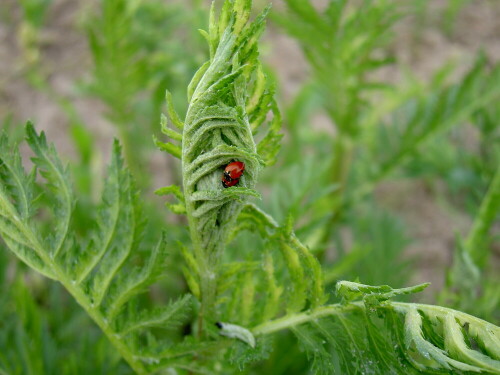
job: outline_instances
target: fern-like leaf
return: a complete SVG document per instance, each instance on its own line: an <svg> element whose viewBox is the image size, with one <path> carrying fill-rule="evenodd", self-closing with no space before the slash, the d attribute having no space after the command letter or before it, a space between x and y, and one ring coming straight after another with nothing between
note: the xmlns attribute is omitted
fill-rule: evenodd
<svg viewBox="0 0 500 375"><path fill-rule="evenodd" d="M63 248L68 234L72 211L74 206L74 199L70 182L68 167L64 167L59 159L54 147L48 145L44 134L37 135L32 123L28 123L26 127L26 138L28 143L35 154L33 161L37 167L39 173L44 177L47 182L46 186L48 187L51 194L51 199L55 202L53 216L57 218L54 230L47 240L48 245L52 248L50 256L54 258L58 256Z"/></svg>
<svg viewBox="0 0 500 375"><path fill-rule="evenodd" d="M401 374L424 373L477 373L500 374L499 340L500 328L482 320L461 312L444 307L410 303L393 302L390 298L400 295L414 293L424 289L428 284L408 288L396 289L386 286L372 286L349 282L338 282L337 289L340 295L347 299L344 303L324 306L297 314L291 314L255 327L252 331L257 336L288 328L292 329L298 339L301 346L309 354L315 374L356 374L360 371L368 373ZM363 302L354 301L362 297Z"/></svg>
<svg viewBox="0 0 500 375"><path fill-rule="evenodd" d="M152 327L158 327L162 328L167 327L171 328L182 322L181 318L185 317L185 313L189 310L191 303L189 294L167 306L153 310L144 312L136 316L129 320L127 320L120 332L121 335L126 335L132 332L146 329Z"/></svg>
<svg viewBox="0 0 500 375"><path fill-rule="evenodd" d="M139 375L148 373L149 364L140 360L140 335L152 336L151 328L174 328L190 309L190 297L184 297L168 307L137 312L135 296L143 292L156 281L163 269L166 256L163 237L154 250L144 253L148 255L142 268L134 268L130 259L133 255L138 262L138 252L145 223L140 202L131 175L123 163L120 145L116 141L113 148L112 160L103 193L102 203L96 212L96 226L87 239L79 238L71 224L75 200L68 168L64 167L53 146L47 143L44 133L37 134L32 124L28 123L26 127L27 142L35 154L33 160L35 167L30 173L26 173L22 165L18 147L11 144L5 134L0 137L0 228L0 234L9 248L24 262L37 271L61 283L93 319L124 358ZM37 200L50 203L44 209L53 208L53 222L49 224L50 231L48 236L34 217ZM44 184L38 183L36 179L37 170L45 180ZM37 192L42 192L44 199L38 199Z"/></svg>
<svg viewBox="0 0 500 375"><path fill-rule="evenodd" d="M366 172L366 181L362 181L353 192L350 200L355 201L361 196L373 190L374 185L389 175L396 169L403 164L427 141L433 137L469 120L476 111L500 99L500 91L498 87L500 83L500 64L489 69L485 57L479 57L473 66L459 82L447 85L442 83L442 70L436 74L430 87L422 87L420 83L412 82L412 87L407 90L411 95L398 90L388 93L387 98L388 107L374 113L366 122L366 130L371 134L365 138L371 140L369 146L370 150L362 161L372 160L375 155L380 162L378 168L373 168L373 163L369 162L364 164L370 166L371 170ZM391 119L386 124L382 124L382 117L387 115L392 110Z"/></svg>
<svg viewBox="0 0 500 375"><path fill-rule="evenodd" d="M202 315L213 321L213 305L215 297L217 268L222 251L235 220L249 196L260 196L254 189L260 169L263 165L272 163L279 147L278 143L281 120L274 98L274 88L268 82L258 58L258 39L264 28L267 9L252 22L249 21L251 0L225 0L218 18L213 4L211 10L209 31L201 31L210 46L210 59L195 74L188 88L189 107L185 119L182 123L172 106L171 95L167 93L167 108L173 124L182 131L182 137L167 127L165 117L162 121L163 132L179 145L173 143L163 144L157 141L158 147L182 159L183 185L182 199L178 188L167 188L181 200L182 207L169 205L177 213L185 211L188 218L199 284L189 275L190 285L199 285L202 302ZM221 181L225 166L235 160L245 163L245 171L236 186L224 188ZM263 125L269 112L275 113L267 128L258 146L253 137ZM161 194L168 190L160 189Z"/></svg>

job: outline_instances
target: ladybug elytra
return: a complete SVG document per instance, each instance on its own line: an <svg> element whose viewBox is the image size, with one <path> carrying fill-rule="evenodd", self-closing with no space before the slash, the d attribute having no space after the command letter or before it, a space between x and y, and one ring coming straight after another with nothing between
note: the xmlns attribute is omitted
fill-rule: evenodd
<svg viewBox="0 0 500 375"><path fill-rule="evenodd" d="M245 169L245 164L239 161L235 161L228 164L225 168L222 178L222 183L224 188L230 187L236 185L239 181L239 179L242 175Z"/></svg>

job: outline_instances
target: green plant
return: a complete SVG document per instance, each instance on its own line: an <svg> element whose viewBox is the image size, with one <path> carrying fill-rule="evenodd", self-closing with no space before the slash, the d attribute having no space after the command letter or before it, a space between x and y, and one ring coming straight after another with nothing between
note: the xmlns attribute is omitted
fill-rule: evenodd
<svg viewBox="0 0 500 375"><path fill-rule="evenodd" d="M363 6L351 8L348 1L331 1L322 13L316 9L310 1L286 0L287 13L274 15L275 20L292 36L298 41L308 62L312 69L312 77L300 95L313 96L328 116L336 131L336 135L330 145L330 165L326 173L329 177L327 182L337 187L328 197L330 211L337 212L329 223L330 226L338 217L338 206L342 205L357 142L361 138L363 129L363 119L370 107L368 94L385 86L375 80L369 75L392 60L387 56L376 56L375 52L389 43L391 36L391 28L397 20L401 18L398 7L392 1L364 1ZM307 104L307 100L299 96L299 104Z"/></svg>
<svg viewBox="0 0 500 375"><path fill-rule="evenodd" d="M440 294L441 300L465 311L470 311L492 319L498 319L498 308L500 304L500 293L496 287L498 283L498 278L493 269L491 272L487 267L491 258L491 244L493 236L489 234L500 209L500 166L493 177L487 192L480 206L469 234L464 238L459 238L455 252L452 266L448 273L446 288Z"/></svg>
<svg viewBox="0 0 500 375"><path fill-rule="evenodd" d="M107 118L116 128L124 147L125 158L142 185L147 187L148 173L143 173L143 166L151 149L150 134L157 133L157 117L164 99L164 90L167 86L175 93L179 93L187 84L203 57L202 38L194 34L194 28L185 28L183 24L201 24L200 16L204 18L205 13L199 4L193 9L177 4L169 4L155 0L142 1L104 0L96 10L87 19L85 23L93 64L91 78L85 87L87 93L99 98L105 105Z"/></svg>
<svg viewBox="0 0 500 375"><path fill-rule="evenodd" d="M23 53L23 59L29 74L32 81L36 82L37 77L35 69L36 65L40 63L41 57L40 45L41 43L41 36L47 13L53 0L21 0L19 4L22 10L23 17L19 27L19 38Z"/></svg>
<svg viewBox="0 0 500 375"><path fill-rule="evenodd" d="M439 22L439 26L449 35L453 34L455 30L457 18L464 9L472 1L466 0L448 0L444 8L439 10L437 17L435 14L437 9L429 7L429 0L415 0L415 10L418 16L419 20L418 26L421 28L424 27L429 26L427 20L432 14Z"/></svg>
<svg viewBox="0 0 500 375"><path fill-rule="evenodd" d="M121 361L120 356L102 335L89 318L73 301L68 301L68 297L61 286L54 283L46 284L44 279L36 274L23 272L21 263L7 262L9 254L3 250L0 254L0 349L0 374L34 374L43 375L96 373L101 374L131 374L132 370ZM44 305L40 304L40 300L44 300ZM79 337L75 342L74 337Z"/></svg>
<svg viewBox="0 0 500 375"><path fill-rule="evenodd" d="M164 267L166 253L163 239L151 250L141 256L138 252L144 225L140 203L129 172L123 166L119 145L115 142L112 161L103 193L102 203L94 211L96 226L85 239L78 239L72 227L73 212L75 203L68 168L63 166L53 147L49 146L43 134L38 136L29 122L26 128L27 140L35 155L33 161L36 167L28 174L24 171L18 152L5 154L5 150L12 150L15 146L9 143L5 135L0 139L2 153L0 175L2 179L0 198L1 225L2 237L11 250L29 266L44 275L61 283L85 310L136 372L145 373L144 364L139 360L141 356L140 333L147 329L161 325L165 328L176 321L175 317L181 317L189 311L190 298L184 297L168 306L140 313L135 306L134 298L155 281ZM39 208L37 204L39 194L51 204L44 207L45 213L51 216L53 223L50 227L37 225L35 218ZM42 186L36 182L37 170L47 182Z"/></svg>
<svg viewBox="0 0 500 375"><path fill-rule="evenodd" d="M496 65L490 68L485 58L481 55L463 78L452 84L448 78L452 69L448 64L437 72L429 83L423 84L410 74L406 74L405 84L396 86L377 81L376 71L394 61L383 49L392 39L393 26L407 14L408 8L399 2L365 0L362 6L356 6L347 0L331 1L323 11L316 9L310 1L286 0L287 13L277 14L274 18L288 33L298 41L311 68L311 76L288 111L294 141L311 138L306 127L299 125L310 119L311 107L323 109L335 130L335 135L330 142L315 139L314 146L320 148L319 156L327 153L330 165L318 185L336 187L318 204L324 208L316 211L322 215L329 213L331 217L324 227L321 244L325 249L332 233L331 229L349 210L348 206L371 193L379 183L393 174L415 157L425 143L453 127L471 119L477 111L498 99L500 95L498 84L500 77L500 68ZM299 147L306 148L310 144L290 145L291 155L300 155L295 151Z"/></svg>
<svg viewBox="0 0 500 375"><path fill-rule="evenodd" d="M308 357L308 368L317 374L374 372L385 373L465 373L469 372L500 373L499 327L467 314L444 307L392 301L398 297L422 291L428 284L398 289L386 285L374 286L346 281L336 283L337 303L325 289L320 263L294 233L294 218L286 214L279 222L247 199L259 195L255 189L259 169L274 162L279 143L280 116L274 101L273 88L264 75L258 59L258 39L264 27L266 11L250 23L251 0L225 0L218 19L212 7L209 31L204 33L210 47L210 60L202 66L188 87L189 104L185 120L181 121L168 94L167 105L171 122L182 134L169 127L164 116L161 130L172 140L167 144L155 138L157 146L182 160L183 189L175 185L159 189L158 194L173 194L179 202L167 204L172 211L187 216L191 240L168 248L181 250L184 261L177 269L183 272L190 291L169 305L154 307L153 299L138 295L153 283L165 268L166 250L162 238L155 247L148 227L134 183L120 156L120 147L116 141L100 207L93 208L95 228L83 235L73 230L74 197L69 172L42 134L38 135L30 122L26 127L27 142L35 155L33 171L25 173L18 148L4 134L0 139L0 232L6 244L14 254L34 270L60 283L82 307L137 374L174 371L181 373L257 373L274 348L273 341L276 331L291 330ZM220 182L224 166L233 159L245 161L246 170L238 185L225 189ZM246 234L260 238L261 247L247 248L236 246Z"/></svg>
<svg viewBox="0 0 500 375"><path fill-rule="evenodd" d="M215 18L215 5L211 10L209 33L203 32L210 48L210 58L195 75L188 88L189 105L185 121L181 121L173 109L170 93L167 97L170 118L175 126L183 131L181 135L167 126L167 118L163 118L162 131L173 140L182 142L182 148L172 143L155 142L161 149L182 160L183 182L183 194L178 186L171 186L158 190L159 194L174 193L180 201L173 211L186 214L189 224L193 249L193 254L188 256L189 263L193 263L194 276L190 278L193 291L199 291L202 305L200 312L199 329L201 333L203 320L213 321L219 263L229 231L242 208L247 196L259 196L254 188L261 165L272 163L278 148L280 122L272 91L268 86L258 58L258 38L263 30L266 11L253 23L247 24L250 14L250 1L225 1L218 23ZM220 179L221 168L233 159L244 161L246 168L238 187L223 189ZM276 113L263 139L256 145L253 136L265 121L270 110Z"/></svg>

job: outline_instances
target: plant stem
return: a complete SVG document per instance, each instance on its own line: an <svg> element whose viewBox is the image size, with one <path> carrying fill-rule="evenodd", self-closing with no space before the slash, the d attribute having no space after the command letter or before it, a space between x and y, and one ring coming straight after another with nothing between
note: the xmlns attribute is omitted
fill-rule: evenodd
<svg viewBox="0 0 500 375"><path fill-rule="evenodd" d="M189 198L192 193L185 190L184 195L186 198L186 210L190 231L191 240L193 245L195 259L197 263L199 274L201 305L198 316L198 335L201 339L204 329L204 322L212 316L213 308L215 302L215 293L217 285L217 275L216 270L217 264L215 264L208 253L210 249L203 249L201 235L196 227L196 221L192 214L195 209L194 204ZM183 177L183 187L188 186L186 174ZM187 168L183 165L182 169L185 170ZM185 159L183 156L183 164Z"/></svg>
<svg viewBox="0 0 500 375"><path fill-rule="evenodd" d="M351 312L355 310L365 310L366 308L363 302L357 301L346 305L340 304L335 304L323 306L318 308L300 313L286 315L280 318L258 325L251 330L254 335L265 335L274 333L283 330L292 328L296 326L329 316L340 315ZM414 303L396 302L391 302L385 305L381 304L379 308L386 308L390 309L394 308L397 311L405 313L409 310L415 308L419 310L427 312L431 311L437 316L444 318L452 311L455 316L460 320L462 324L469 322L473 322L481 325L492 326L492 324L481 319L465 313L440 306Z"/></svg>
<svg viewBox="0 0 500 375"><path fill-rule="evenodd" d="M478 213L476 216L473 226L465 242L465 248L475 262L482 266L486 263L489 254L483 246L489 230L500 210L500 165L499 165L492 180L487 193L482 202Z"/></svg>
<svg viewBox="0 0 500 375"><path fill-rule="evenodd" d="M334 139L333 150L333 155L331 173L331 183L339 187L333 191L331 195L333 202L335 202L342 199L350 168L353 154L353 147L352 142L349 137L346 136L341 133L339 136Z"/></svg>
<svg viewBox="0 0 500 375"><path fill-rule="evenodd" d="M120 354L137 374L142 375L148 374L148 372L142 363L137 359L133 355L125 344L121 339L121 337L118 333L111 329L107 321L97 307L93 306L84 293L80 289L73 286L72 282L67 279L60 280L63 285L91 317L104 333L110 341L118 350ZM58 270L57 273L59 278Z"/></svg>
<svg viewBox="0 0 500 375"><path fill-rule="evenodd" d="M70 279L60 265L53 258L49 256L43 246L35 235L25 223L18 222L18 227L30 242L33 247L44 263L49 266L54 273L55 279L58 280L83 308L100 328L115 347L123 358L138 375L146 375L148 372L142 363L137 359L134 356L126 345L121 339L119 333L112 330L107 320L99 310L97 305L95 307L75 281Z"/></svg>
<svg viewBox="0 0 500 375"><path fill-rule="evenodd" d="M326 246L330 238L331 230L330 230L337 222L341 216L341 210L344 205L344 195L353 155L353 142L348 136L340 132L333 142L333 153L330 170L331 174L330 179L330 183L336 187L328 197L327 196L329 210L332 214L326 225L322 238L320 242L321 248L326 250ZM320 258L324 255L324 250L317 256Z"/></svg>
<svg viewBox="0 0 500 375"><path fill-rule="evenodd" d="M356 309L363 308L364 305L360 302L347 305L337 304L322 306L311 311L307 311L300 313L286 315L283 317L258 325L252 329L252 333L256 335L264 335L273 333L282 330L291 328L314 320L333 315L340 315Z"/></svg>
<svg viewBox="0 0 500 375"><path fill-rule="evenodd" d="M212 315L215 302L215 292L217 285L216 273L214 270L214 268L207 265L203 258L198 261L198 265L200 270L200 280L201 306L198 319L199 326L198 327L198 335L200 338L203 336L204 322L208 317L209 320Z"/></svg>

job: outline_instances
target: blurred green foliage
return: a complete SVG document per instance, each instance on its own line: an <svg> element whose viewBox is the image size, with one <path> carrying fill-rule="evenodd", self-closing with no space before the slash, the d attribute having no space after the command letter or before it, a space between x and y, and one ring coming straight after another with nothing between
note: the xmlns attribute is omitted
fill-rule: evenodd
<svg viewBox="0 0 500 375"><path fill-rule="evenodd" d="M0 374L38 374L42 375L57 374L133 374L90 319L59 285L47 282L37 275L25 272L24 267L14 261L3 248L0 257L0 349Z"/></svg>
<svg viewBox="0 0 500 375"><path fill-rule="evenodd" d="M93 68L90 82L85 86L88 94L101 100L106 106L106 116L116 127L124 145L126 160L143 185L149 179L142 167L150 154L144 152L152 149L151 134L157 134L158 115L164 100L166 86L172 91L179 104L185 102L179 98L185 95L184 90L198 66L203 62L205 47L203 40L196 30L205 26L205 13L203 8L154 0L143 1L111 0L103 0L99 9L85 20L85 27L93 60ZM186 108L180 105L183 114Z"/></svg>
<svg viewBox="0 0 500 375"><path fill-rule="evenodd" d="M498 246L500 138L500 66L480 52L465 73L456 73L453 64L446 64L425 81L415 76L411 67L399 65L394 53L395 27L415 15L414 40L436 15L429 0L398 1L394 0L331 1L321 10L313 0L284 0L284 9L274 9L270 15L276 33L287 33L299 45L307 64L307 76L291 103L282 103L286 135L276 167L265 170L259 183L264 197L258 204L282 224L293 216L296 235L320 259L328 289L341 279L358 280L364 284L402 287L418 276L417 257L406 254L407 245L414 240L400 212L379 205L376 190L388 180L424 181L431 188L433 203L470 219L472 225L468 234L458 234L450 249L451 261L446 273L445 284L435 297L440 303L499 324L500 298L498 272ZM73 26L87 38L92 69L76 84L78 95L101 101L112 133L123 142L126 161L142 189L151 188L151 173L166 173L173 181L180 181L179 170L170 164L152 172L147 167L153 151L152 134L159 135L159 119L167 86L182 117L186 113L186 85L209 53L197 29L206 28L208 13L204 1L168 2L157 0L100 0L82 11L82 24ZM1 248L0 261L0 374L128 374L133 373L90 319L61 287L39 278ZM18 30L27 80L38 90L51 96L68 118L68 128L78 160L70 165L77 197L72 222L78 240L87 236L95 224L94 205L102 189L102 160L95 136L79 114L71 100L58 94L47 78L41 40L54 1L48 0L21 0L18 5L23 15ZM289 333L280 334L265 343L267 352L246 354L268 359L244 368L243 374L304 374L310 371L311 354L305 354ZM233 296L255 293L249 280L261 267L254 252L269 245L253 234L242 233L227 247L225 277L236 286ZM183 219L167 217L157 201L144 195L146 215L151 223L143 238L148 245L167 220L169 244L186 243L188 236ZM187 271L179 251L174 251L165 272L176 277L161 281L138 304L145 307L189 289L179 273ZM458 17L472 2L465 0L449 0L442 12L439 28L452 39ZM20 140L22 133L14 118L4 117L1 124L12 140ZM272 258L279 277L286 279L284 261ZM41 229L50 232L48 211L40 211ZM327 118L329 132L316 129L318 114ZM225 317L237 316L240 299L235 298ZM401 76L396 82L382 78L388 70ZM242 367L235 349L227 358ZM231 266L242 260L248 261L248 268ZM156 340L148 336L141 343ZM285 83L277 81L278 91ZM193 328L184 326L185 334Z"/></svg>
<svg viewBox="0 0 500 375"><path fill-rule="evenodd" d="M405 277L410 277L412 270L404 260L405 241L397 240L400 231L389 232L386 238L390 241L377 246L377 237L382 238L390 223L402 225L395 211L382 221L372 193L381 183L392 178L422 178L436 182L445 181L449 193L444 199L464 207L473 216L500 159L498 153L498 120L492 112L499 98L500 68L481 55L462 79L450 79L454 69L448 64L437 70L428 82L416 78L409 69L401 67L402 79L396 84L381 82L375 73L383 68L398 69L390 53L395 23L408 18L417 5L423 11L428 11L429 4L418 2L366 1L359 8L346 1L331 1L324 11L319 11L308 1L286 0L287 10L273 17L299 43L310 68L310 77L286 110L287 128L290 132L289 143L285 143L282 154L284 160L283 173L273 171L274 185L269 204L272 208L278 204L287 207L294 217L306 218L307 225L296 232L320 255L325 257L326 277L334 281L334 277L357 278L371 284L383 282L376 274L392 278L394 285L403 285ZM309 125L318 111L325 113L334 129L333 136L320 131L312 131ZM376 236L370 240L372 250L360 245L359 240L371 232ZM356 223L365 222L365 230L358 233ZM478 143L476 147L464 149L464 144ZM346 242L346 230L355 239ZM376 258L385 260L377 261L376 272L372 266ZM311 156L300 161L304 153ZM328 267L332 255L335 262ZM474 133L476 142L468 135ZM300 174L300 182L293 177ZM302 188L302 193L293 193Z"/></svg>

